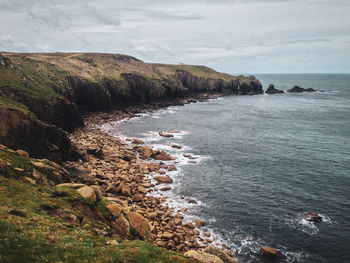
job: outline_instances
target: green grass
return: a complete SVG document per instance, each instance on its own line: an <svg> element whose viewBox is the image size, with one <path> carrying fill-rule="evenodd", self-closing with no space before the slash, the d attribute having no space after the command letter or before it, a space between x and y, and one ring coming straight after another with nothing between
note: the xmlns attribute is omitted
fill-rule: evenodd
<svg viewBox="0 0 350 263"><path fill-rule="evenodd" d="M35 114L30 111L29 110L25 105L16 101L10 100L3 97L0 97L0 103L8 108L13 109L20 111L24 113L32 116L35 117Z"/></svg>
<svg viewBox="0 0 350 263"><path fill-rule="evenodd" d="M102 221L98 221L88 217L75 208L75 202L82 202L93 211L102 215L107 219L113 220L106 209L107 200L103 200L93 204L80 196L74 188L34 185L21 181L22 175L15 174L14 166L22 168L29 174L33 168L30 162L30 158L22 157L8 150L0 148L0 158L11 164L7 178L0 174L0 262L133 262L137 263L158 262L192 262L182 255L171 252L140 240L124 241L113 235L110 227ZM73 215L80 219L82 223L77 222L60 217L54 213L58 208L68 216ZM117 240L120 245L105 245L108 240ZM103 232L108 235L101 234Z"/></svg>

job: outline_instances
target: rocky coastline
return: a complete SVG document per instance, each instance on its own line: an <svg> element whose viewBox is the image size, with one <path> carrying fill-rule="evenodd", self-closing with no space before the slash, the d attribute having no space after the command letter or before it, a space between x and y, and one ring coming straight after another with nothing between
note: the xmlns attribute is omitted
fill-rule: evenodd
<svg viewBox="0 0 350 263"><path fill-rule="evenodd" d="M114 136L102 128L103 125L130 118L137 117L142 113L148 112L165 107L165 104L149 107L131 107L122 111L90 113L84 115L85 127L76 129L69 137L83 159L75 162L67 162L63 165L72 175L72 182L97 187L104 198L121 205L125 209L130 212L135 212L143 216L149 222L151 237L143 237L155 245L188 255L193 258L205 258L208 251L219 253L226 258L223 262L237 262L232 256L235 252L225 245L218 247L211 245L216 239L205 227L205 222L198 219L191 222L184 221L185 208L168 207L167 197L162 196L162 192L170 190L173 179L166 172L177 170L176 165L165 163L176 158L162 151L156 150L139 139L131 138L123 140ZM217 96L205 95L200 97L187 99L179 104L213 99ZM160 132L160 136L171 136L178 131L169 130L164 132ZM186 156L190 161L194 162L192 156ZM131 233L124 233L124 238L128 237ZM195 199L191 204L196 205Z"/></svg>

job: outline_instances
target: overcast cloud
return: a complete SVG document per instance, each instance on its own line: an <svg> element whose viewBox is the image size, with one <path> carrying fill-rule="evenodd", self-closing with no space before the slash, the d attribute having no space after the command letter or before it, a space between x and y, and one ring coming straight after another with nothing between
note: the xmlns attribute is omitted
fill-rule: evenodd
<svg viewBox="0 0 350 263"><path fill-rule="evenodd" d="M202 64L212 67L218 70L231 73L264 72L350 72L350 0L306 0L302 1L294 0L231 1L227 0L211 1L128 0L124 1L112 0L0 0L0 50L5 51L32 52L62 52L85 51L129 54L148 62Z"/></svg>

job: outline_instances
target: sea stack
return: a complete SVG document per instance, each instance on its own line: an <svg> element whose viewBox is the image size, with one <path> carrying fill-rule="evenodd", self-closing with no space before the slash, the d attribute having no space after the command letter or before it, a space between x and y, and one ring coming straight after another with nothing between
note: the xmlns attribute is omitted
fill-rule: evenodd
<svg viewBox="0 0 350 263"><path fill-rule="evenodd" d="M288 92L296 93L307 92L314 92L317 91L311 88L306 88L308 89L302 88L300 87L296 85L297 86L295 86L291 89L288 90Z"/></svg>
<svg viewBox="0 0 350 263"><path fill-rule="evenodd" d="M268 94L284 93L284 92L283 90L275 89L274 84L269 84L269 85L268 89L264 92Z"/></svg>

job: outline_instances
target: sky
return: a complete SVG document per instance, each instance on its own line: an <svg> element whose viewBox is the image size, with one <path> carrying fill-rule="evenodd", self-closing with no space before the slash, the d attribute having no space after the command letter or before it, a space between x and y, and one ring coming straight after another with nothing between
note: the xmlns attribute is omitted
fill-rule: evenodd
<svg viewBox="0 0 350 263"><path fill-rule="evenodd" d="M221 72L234 73L350 73L350 0L245 0L185 0L60 0L0 0L0 50L18 52L96 52L128 54L147 62L198 64L209 66Z"/></svg>

